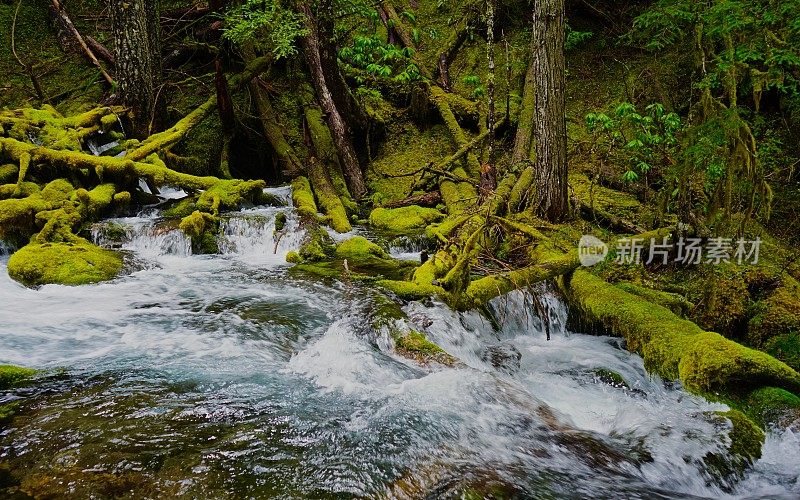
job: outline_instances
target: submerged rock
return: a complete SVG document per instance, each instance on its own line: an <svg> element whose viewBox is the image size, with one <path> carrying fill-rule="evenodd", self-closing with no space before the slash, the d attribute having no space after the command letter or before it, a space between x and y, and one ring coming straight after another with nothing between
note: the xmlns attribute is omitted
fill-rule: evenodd
<svg viewBox="0 0 800 500"><path fill-rule="evenodd" d="M511 344L502 343L488 346L482 354L483 361L490 363L497 369L510 373L516 373L520 368L520 361L522 356L519 350Z"/></svg>

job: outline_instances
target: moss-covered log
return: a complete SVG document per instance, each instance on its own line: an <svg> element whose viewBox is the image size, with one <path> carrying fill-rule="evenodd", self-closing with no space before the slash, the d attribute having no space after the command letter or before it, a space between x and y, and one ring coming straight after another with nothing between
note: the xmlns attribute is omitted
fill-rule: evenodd
<svg viewBox="0 0 800 500"><path fill-rule="evenodd" d="M540 282L553 279L571 272L579 267L580 263L576 253L569 253L520 269L503 273L493 274L470 282L464 296L458 304L460 308L466 309L485 305L489 300L517 289L521 289Z"/></svg>
<svg viewBox="0 0 800 500"><path fill-rule="evenodd" d="M742 346L716 333L705 331L696 324L677 316L671 311L612 285L586 271L579 270L563 280L563 288L572 307L590 324L598 325L625 338L629 349L641 354L648 369L668 379L680 379L689 391L713 397L728 392L741 392L764 386L773 386L796 392L800 391L800 374L788 366L765 353Z"/></svg>
<svg viewBox="0 0 800 500"><path fill-rule="evenodd" d="M325 170L321 161L315 157L311 157L308 162L307 167L309 179L317 199L318 205L326 215L328 223L334 230L340 233L345 233L351 231L352 227L348 219L347 213L341 200L337 194L330 179Z"/></svg>

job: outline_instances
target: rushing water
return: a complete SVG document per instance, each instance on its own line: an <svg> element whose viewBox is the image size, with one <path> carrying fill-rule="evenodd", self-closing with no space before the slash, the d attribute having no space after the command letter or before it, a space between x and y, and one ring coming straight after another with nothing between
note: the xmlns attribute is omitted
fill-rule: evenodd
<svg viewBox="0 0 800 500"><path fill-rule="evenodd" d="M549 316L550 342L527 294L516 292L491 303L499 330L477 313L458 314L436 302L405 305L408 321L461 361L455 367L421 366L394 354L385 331L372 331L376 290L358 285L320 280L288 271L283 258L303 237L291 212L286 230L274 235L274 217L280 208L253 208L224 218L220 256L192 256L189 241L153 211L140 217L118 219L94 229L95 241L128 251L133 272L112 282L82 287L45 286L33 291L12 282L5 271L6 256L0 258L0 361L47 369L36 385L0 395L0 402L19 400L19 412L8 428L0 432L0 497L4 486L42 496L101 497L364 497L417 498L458 497L467 490L483 496L531 498L594 497L654 498L799 496L800 438L791 430L769 434L762 457L741 481L729 484L712 477L703 461L711 453L724 454L729 428L707 414L726 408L690 395L647 375L640 359L621 348L617 339L566 332L566 309L552 293L538 290ZM425 243L401 240L390 247L394 255L417 258ZM610 386L596 375L599 368L621 373L630 388ZM506 353L507 363L495 366L486 352Z"/></svg>

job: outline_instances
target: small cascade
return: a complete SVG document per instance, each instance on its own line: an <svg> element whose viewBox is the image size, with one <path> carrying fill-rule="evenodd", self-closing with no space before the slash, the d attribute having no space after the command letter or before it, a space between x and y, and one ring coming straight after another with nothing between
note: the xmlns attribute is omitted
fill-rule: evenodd
<svg viewBox="0 0 800 500"><path fill-rule="evenodd" d="M299 222L293 212L270 207L268 208L258 208L227 215L221 220L218 242L220 252L224 255L234 255L249 262L268 263L283 263L288 252L299 247L303 234L299 229ZM276 231L276 219L280 213L285 217L285 223L280 231Z"/></svg>
<svg viewBox="0 0 800 500"><path fill-rule="evenodd" d="M0 240L0 257L8 256L16 250L16 247L7 242Z"/></svg>
<svg viewBox="0 0 800 500"><path fill-rule="evenodd" d="M420 261L422 253L427 251L432 246L430 241L425 235L421 234L420 235L400 236L389 241L389 252L392 257L403 260Z"/></svg>
<svg viewBox="0 0 800 500"><path fill-rule="evenodd" d="M100 246L123 249L133 252L137 256L150 259L165 255L188 256L192 254L191 241L175 224L161 223L154 219L137 217L133 218L112 219L94 225L91 230L92 241Z"/></svg>

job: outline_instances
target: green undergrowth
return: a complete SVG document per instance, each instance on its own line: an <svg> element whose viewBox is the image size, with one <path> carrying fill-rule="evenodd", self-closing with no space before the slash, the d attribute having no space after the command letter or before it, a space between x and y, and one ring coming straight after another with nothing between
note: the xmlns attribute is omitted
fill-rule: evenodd
<svg viewBox="0 0 800 500"><path fill-rule="evenodd" d="M402 199L413 194L412 187L422 174L422 168L432 162L436 162L449 156L454 150L446 128L442 125L434 125L421 131L415 124L407 122L400 122L390 125L386 139L377 150L366 171L366 181L372 196L373 204L378 206L390 201Z"/></svg>

